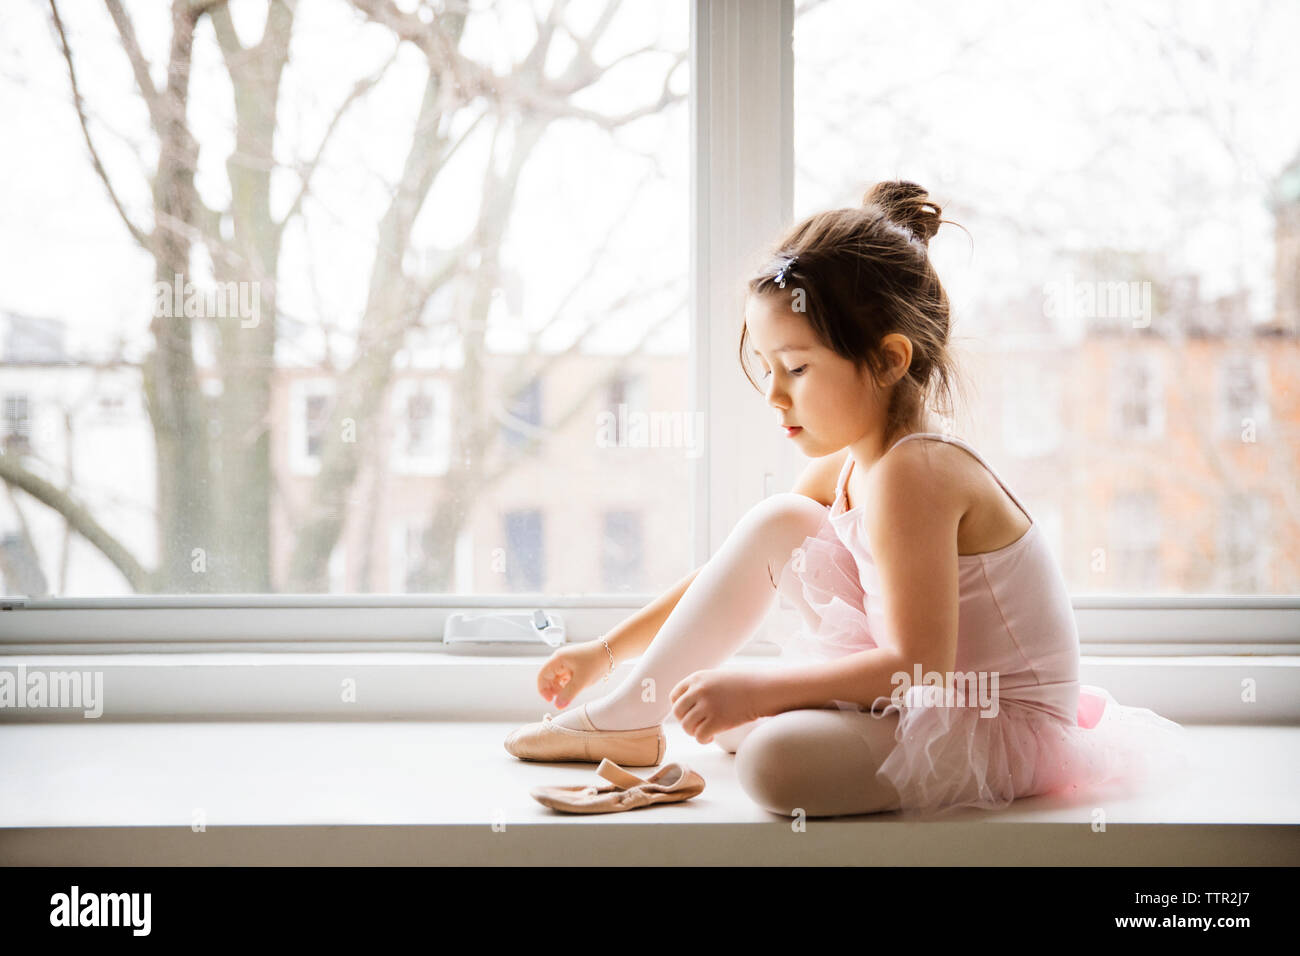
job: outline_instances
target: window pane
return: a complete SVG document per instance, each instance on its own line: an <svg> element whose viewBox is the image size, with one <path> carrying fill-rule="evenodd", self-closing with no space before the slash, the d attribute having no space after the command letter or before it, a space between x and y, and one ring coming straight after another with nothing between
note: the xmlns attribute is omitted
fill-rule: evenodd
<svg viewBox="0 0 1300 956"><path fill-rule="evenodd" d="M211 592L597 593L609 588L665 589L689 570L689 475L695 451L683 437L658 442L658 424L688 415L689 2L645 4L566 3L554 21L532 0L423 6L399 22L344 2L296 5L289 19L267 18L262 4L198 5L184 105L168 100L171 5L130 4L140 69L103 4L58 4L100 176L83 133L51 8L30 4L0 4L0 33L10 41L0 88L0 120L11 148L0 153L0 437L11 496L0 502L0 578L4 593L36 597ZM655 536L635 566L621 558L634 533L605 515L632 502ZM183 129L162 120L183 108Z"/></svg>
<svg viewBox="0 0 1300 956"><path fill-rule="evenodd" d="M639 511L621 510L608 512L605 516L603 568L604 589L613 592L639 591L645 586L642 577L644 562L642 524L642 515Z"/></svg>
<svg viewBox="0 0 1300 956"><path fill-rule="evenodd" d="M1280 0L1232 4L1163 0L1134 4L933 1L897 5L864 0L801 0L795 16L795 217L859 203L875 181L905 178L923 185L958 227L944 223L929 247L953 305L951 344L968 389L955 429L994 464L1040 522L1051 515L1054 548L1071 592L1293 594L1300 591L1300 458L1297 454L1300 294L1300 118L1293 102L1300 75L1292 38L1300 34L1300 5Z"/></svg>

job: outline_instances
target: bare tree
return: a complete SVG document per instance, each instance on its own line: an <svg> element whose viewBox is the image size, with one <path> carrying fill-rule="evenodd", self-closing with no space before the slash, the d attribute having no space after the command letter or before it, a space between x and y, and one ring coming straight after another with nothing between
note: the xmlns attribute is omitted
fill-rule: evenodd
<svg viewBox="0 0 1300 956"><path fill-rule="evenodd" d="M173 0L166 86L157 88L130 18L118 0L104 0L160 146L156 168L150 171L153 224L134 221L100 157L72 46L57 0L49 0L50 14L92 165L130 236L153 257L159 283L189 274L191 251L206 248L218 282L256 282L261 323L246 329L234 318L217 322L220 391L209 399L200 387L190 320L181 315L153 316L153 347L144 368L145 391L157 449L159 566L148 570L65 489L56 488L17 462L0 458L0 477L66 516L69 525L108 556L137 591L271 591L270 522L273 489L269 434L279 307L276 290L283 234L313 191L315 174L344 114L363 102L388 69L360 79L338 107L312 155L296 165L299 186L287 213L276 219L270 201L281 80L290 58L295 6L285 0L270 0L263 34L255 44L241 43L225 0ZM570 102L619 62L642 53L663 52L651 44L598 66L592 52L619 10L620 0L610 0L586 35L575 35L564 18L566 2L557 2L537 28L536 44L508 75L498 76L459 50L468 7L452 3L432 18L406 13L389 0L353 0L357 12L423 53L427 67L420 107L411 130L403 170L381 219L355 357L338 375L338 387L308 504L298 516L286 590L324 591L330 554L339 538L353 487L379 432L380 401L392 378L394 360L434 294L451 281L463 290L460 331L464 361L452 390L460 403L450 471L431 487L432 553L421 580L430 590L448 586L452 543L468 502L501 479L490 471L487 452L496 424L484 373L486 320L493 290L502 280L497 251L508 231L520 174L549 125L558 119L579 119L612 130L681 101L668 82L685 55L673 55L658 99L611 117ZM495 123L494 138L509 130L510 154L501 171L488 169L476 222L465 240L422 271L407 270L413 228L432 187L457 149L483 120ZM194 185L200 147L186 118L195 30L204 15L212 24L235 96L235 146L226 163L231 199L226 209L207 206ZM521 358L505 389L554 371L569 353L544 357L534 349ZM558 76L547 75L553 40L561 30L570 36L576 49ZM454 113L486 103L468 130L452 138ZM556 415L556 427L575 415L598 381L570 408ZM196 547L209 556L208 574L193 574ZM617 302L604 318L617 318Z"/></svg>

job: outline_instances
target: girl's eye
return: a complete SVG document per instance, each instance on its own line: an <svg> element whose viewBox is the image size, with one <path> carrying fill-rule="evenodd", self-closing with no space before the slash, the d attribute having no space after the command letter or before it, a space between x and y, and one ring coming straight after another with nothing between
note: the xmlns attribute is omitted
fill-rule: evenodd
<svg viewBox="0 0 1300 956"><path fill-rule="evenodd" d="M796 369L790 370L789 374L797 376L802 374L808 366L806 364ZM764 371L762 377L765 378L771 373L768 371Z"/></svg>

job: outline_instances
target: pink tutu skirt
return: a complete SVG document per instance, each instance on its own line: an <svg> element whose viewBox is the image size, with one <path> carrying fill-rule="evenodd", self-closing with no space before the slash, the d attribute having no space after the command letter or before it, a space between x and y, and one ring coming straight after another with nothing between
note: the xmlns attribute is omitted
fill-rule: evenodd
<svg viewBox="0 0 1300 956"><path fill-rule="evenodd" d="M877 779L887 781L899 795L902 815L934 815L969 807L1000 810L1021 797L1059 793L1071 796L1106 783L1141 783L1155 779L1168 783L1194 766L1187 729L1145 708L1122 705L1104 688L1080 684L1076 720L1069 722L1016 698L1004 687L993 710L955 700L940 688L913 686L896 701L878 697L870 711L855 702L834 701L841 710L856 710L873 720L896 714L895 746L878 768ZM878 646L871 636L874 627L883 626L878 609L866 602L854 558L827 520L815 536L808 537L782 572L782 594L791 597L804 622L801 630L778 637L783 656L803 660L835 658Z"/></svg>
<svg viewBox="0 0 1300 956"><path fill-rule="evenodd" d="M902 813L933 815L963 808L1002 809L1021 797L1049 794L1078 795L1102 784L1139 785L1156 779L1166 786L1192 766L1191 748L1186 729L1146 708L1121 705L1105 688L1080 684L1078 713L1074 724L1003 696L994 716L986 716L976 706L951 706L936 689L913 686L897 705L885 697L886 707L872 717L897 714L896 745L877 770L877 780L887 780L899 794Z"/></svg>

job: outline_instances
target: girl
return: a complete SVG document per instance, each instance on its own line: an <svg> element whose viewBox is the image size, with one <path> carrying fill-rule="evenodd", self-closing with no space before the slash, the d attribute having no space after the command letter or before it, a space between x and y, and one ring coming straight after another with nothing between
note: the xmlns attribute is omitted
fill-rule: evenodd
<svg viewBox="0 0 1300 956"><path fill-rule="evenodd" d="M944 220L924 189L910 182L882 182L867 192L862 208L827 211L800 222L781 242L777 253L749 282L739 358L752 384L749 362L761 366L762 388L781 428L812 461L792 492L770 496L750 509L707 563L607 638L558 650L541 669L537 688L560 709L619 661L645 652L624 683L576 711L524 726L507 737L506 750L522 759L658 764L666 754L661 722L671 713L690 736L735 753L738 779L750 798L773 813L830 816L891 810L930 814L961 807L1003 808L1015 798L1161 771L1187 763L1182 727L1145 709L1120 705L1103 689L1079 685L1079 643L1067 589L1038 525L974 447L937 428L932 404L948 408L954 371L948 349L949 301L928 257L928 243ZM803 620L802 630L782 643L791 665L773 672L749 673L718 669L766 617L777 592L789 599Z"/></svg>

